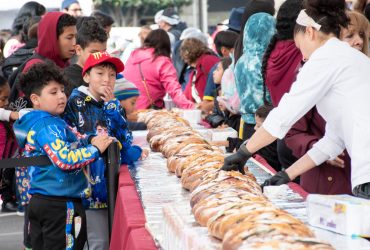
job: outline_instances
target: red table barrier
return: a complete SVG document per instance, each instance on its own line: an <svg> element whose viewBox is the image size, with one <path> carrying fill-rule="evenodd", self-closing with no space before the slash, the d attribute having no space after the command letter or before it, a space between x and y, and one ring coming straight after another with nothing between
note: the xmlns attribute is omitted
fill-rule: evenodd
<svg viewBox="0 0 370 250"><path fill-rule="evenodd" d="M127 246L126 249L129 250L133 249L148 250L157 249L153 241L151 236L145 228L139 228L137 229L133 229L130 234L127 242Z"/></svg>
<svg viewBox="0 0 370 250"><path fill-rule="evenodd" d="M128 170L126 166L122 166L119 175L119 185L114 216L113 226L110 247L111 250L120 250L157 249L153 240L144 227L146 221L144 212L136 189L131 178ZM139 229L139 231L134 232L132 231Z"/></svg>
<svg viewBox="0 0 370 250"><path fill-rule="evenodd" d="M134 186L134 182L131 177L129 171L128 167L125 165L124 165L120 167L119 174L119 182L118 186L120 187L125 186Z"/></svg>

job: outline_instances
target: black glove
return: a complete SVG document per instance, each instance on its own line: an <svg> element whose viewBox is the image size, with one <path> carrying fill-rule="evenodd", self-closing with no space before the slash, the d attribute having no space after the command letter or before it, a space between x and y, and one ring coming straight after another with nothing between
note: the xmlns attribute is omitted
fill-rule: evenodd
<svg viewBox="0 0 370 250"><path fill-rule="evenodd" d="M227 140L229 144L229 145L230 146L226 147L226 151L230 153L234 151L235 149L239 149L241 145L242 145L244 141L242 139L238 138L234 138L228 137Z"/></svg>
<svg viewBox="0 0 370 250"><path fill-rule="evenodd" d="M285 171L279 171L279 172L270 178L265 181L261 186L262 190L264 186L278 186L284 184L289 183L291 180L288 175Z"/></svg>
<svg viewBox="0 0 370 250"><path fill-rule="evenodd" d="M247 161L252 155L247 149L245 146L245 144L242 144L235 154L233 154L229 156L224 159L224 164L221 169L221 170L230 171L234 170L237 171L242 172L240 173L245 174L244 169L244 167Z"/></svg>

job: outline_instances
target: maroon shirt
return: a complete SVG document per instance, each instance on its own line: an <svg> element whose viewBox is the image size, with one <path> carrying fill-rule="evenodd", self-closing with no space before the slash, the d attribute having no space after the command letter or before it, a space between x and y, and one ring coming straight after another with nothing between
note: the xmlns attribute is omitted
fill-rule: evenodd
<svg viewBox="0 0 370 250"><path fill-rule="evenodd" d="M343 158L345 161L345 167L344 169L330 165L326 163L320 165L301 175L300 184L304 190L310 193L323 194L352 194L351 189L351 176L350 159L346 151ZM326 123L314 107L291 128L285 138L285 141L288 147L293 151L293 155L299 158L305 154L313 145L315 143L324 136Z"/></svg>

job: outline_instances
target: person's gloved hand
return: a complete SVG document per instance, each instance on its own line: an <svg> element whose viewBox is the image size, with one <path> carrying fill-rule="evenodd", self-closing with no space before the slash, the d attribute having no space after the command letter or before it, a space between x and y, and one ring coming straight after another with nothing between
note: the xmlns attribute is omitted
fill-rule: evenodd
<svg viewBox="0 0 370 250"><path fill-rule="evenodd" d="M265 181L261 186L262 190L264 186L278 186L284 184L289 183L291 180L288 175L285 171L280 171L273 176Z"/></svg>
<svg viewBox="0 0 370 250"><path fill-rule="evenodd" d="M247 161L252 155L247 149L245 145L246 144L242 144L238 150L237 151L237 152L229 156L224 159L224 164L221 169L221 170L230 171L234 170L237 171L242 172L240 173L245 174L244 169L244 167Z"/></svg>

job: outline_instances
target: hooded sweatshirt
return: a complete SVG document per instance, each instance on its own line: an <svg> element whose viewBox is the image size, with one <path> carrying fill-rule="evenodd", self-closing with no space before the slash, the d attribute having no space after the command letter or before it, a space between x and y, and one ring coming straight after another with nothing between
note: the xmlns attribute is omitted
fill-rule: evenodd
<svg viewBox="0 0 370 250"><path fill-rule="evenodd" d="M29 194L38 194L52 196L75 198L81 198L83 190L87 187L87 182L82 170L82 167L87 165L99 157L99 152L97 148L91 145L87 145L87 141L82 138L80 134L75 134L69 126L58 116L54 116L47 112L39 110L35 110L26 114L13 125L19 146L24 149L24 154L26 157L33 156L47 155L53 164L41 167L33 166L29 168L30 184Z"/></svg>
<svg viewBox="0 0 370 250"><path fill-rule="evenodd" d="M300 66L300 62L302 61L302 54L291 39L286 41L278 41L275 46L268 59L265 76L265 83L269 91L273 106L278 106L281 98L285 93L289 92L291 86L295 80Z"/></svg>
<svg viewBox="0 0 370 250"><path fill-rule="evenodd" d="M275 18L269 14L263 13L257 13L250 17L244 29L243 47L243 54L237 62L234 70L236 86L240 100L240 110L243 120L248 124L255 124L254 112L264 103L263 96L263 87L264 85L261 72L262 60L263 55L271 39L275 32Z"/></svg>
<svg viewBox="0 0 370 250"><path fill-rule="evenodd" d="M65 68L68 64L68 60L62 60L60 56L58 40L57 33L57 25L59 18L65 13L57 12L49 12L42 18L38 25L38 44L33 55L25 61L25 64L23 68L19 68L17 69L23 73L26 72L30 67L36 63L42 62L47 59L52 61L61 68ZM29 107L30 109L31 105L27 100L23 98L23 93L16 87L21 72L17 72L16 78L9 82L13 85L9 99L11 103L10 105L14 110L18 110Z"/></svg>
<svg viewBox="0 0 370 250"><path fill-rule="evenodd" d="M60 68L64 68L69 65L69 60L63 60L60 56L58 40L57 33L57 26L59 18L65 13L59 12L49 12L40 20L38 27L38 45L35 50L37 54L56 63ZM32 65L38 62L42 62L43 60L39 58L35 58L28 61L26 65L23 70L23 72L27 71Z"/></svg>
<svg viewBox="0 0 370 250"><path fill-rule="evenodd" d="M146 49L138 49L133 51L125 66L125 69L123 73L125 78L129 81L134 83L139 90L140 94L135 105L137 109L145 109L149 107L153 101L156 106L160 107L164 107L163 98L167 92L174 102L179 108L190 109L194 107L194 104L185 97L181 90L181 87L177 79L176 71L170 58L165 56L159 56L154 59L154 48L148 48ZM141 67L142 77L140 71L139 64ZM142 81L144 77L145 81Z"/></svg>

